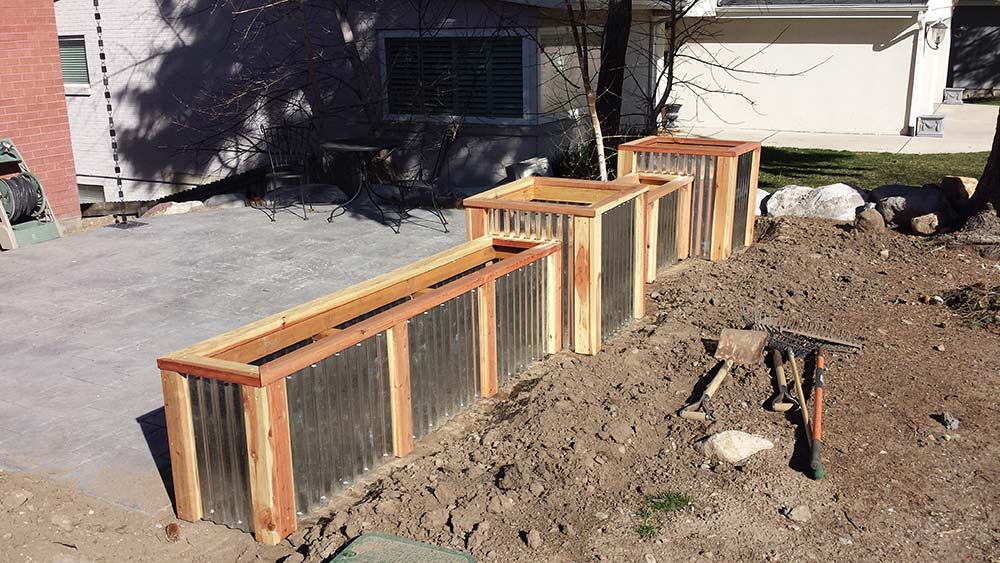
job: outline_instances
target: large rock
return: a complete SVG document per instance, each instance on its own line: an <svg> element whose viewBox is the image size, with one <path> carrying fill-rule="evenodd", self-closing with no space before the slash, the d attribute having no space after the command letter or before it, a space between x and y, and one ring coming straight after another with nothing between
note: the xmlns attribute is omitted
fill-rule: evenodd
<svg viewBox="0 0 1000 563"><path fill-rule="evenodd" d="M913 218L910 222L910 230L915 234L926 236L930 236L936 234L939 228L940 222L939 217L933 213Z"/></svg>
<svg viewBox="0 0 1000 563"><path fill-rule="evenodd" d="M706 455L713 456L719 459L735 465L740 465L745 460L759 452L773 447L773 443L763 437L739 431L730 430L714 434L705 441L704 446Z"/></svg>
<svg viewBox="0 0 1000 563"><path fill-rule="evenodd" d="M861 190L842 183L813 188L791 185L775 191L766 201L767 216L793 216L817 218L846 222L853 221L859 208L864 206L865 198Z"/></svg>
<svg viewBox="0 0 1000 563"><path fill-rule="evenodd" d="M206 207L201 201L191 201L189 202L166 202L155 205L144 213L142 217L146 218L159 216L183 214Z"/></svg>
<svg viewBox="0 0 1000 563"><path fill-rule="evenodd" d="M886 185L872 190L872 197L876 202L876 208L882 215L887 225L909 228L912 219L929 214L937 215L942 226L950 224L954 221L955 211L941 189L935 185L929 185L922 187L917 187L901 185Z"/></svg>
<svg viewBox="0 0 1000 563"><path fill-rule="evenodd" d="M953 207L960 208L969 202L978 187L978 179L959 176L946 176L942 178L940 186L945 197Z"/></svg>
<svg viewBox="0 0 1000 563"><path fill-rule="evenodd" d="M858 214L855 220L855 228L862 232L875 233L880 233L885 231L886 227L884 219L880 213L873 207L867 207Z"/></svg>
<svg viewBox="0 0 1000 563"><path fill-rule="evenodd" d="M210 197L203 202L206 207L225 208L239 208L247 206L247 197L243 194L239 194L231 193L229 194L220 194Z"/></svg>

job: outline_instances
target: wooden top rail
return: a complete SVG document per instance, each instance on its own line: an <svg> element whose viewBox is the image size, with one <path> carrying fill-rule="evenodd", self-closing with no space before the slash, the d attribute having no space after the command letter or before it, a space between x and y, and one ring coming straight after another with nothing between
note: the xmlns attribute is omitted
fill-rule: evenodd
<svg viewBox="0 0 1000 563"><path fill-rule="evenodd" d="M673 192L689 186L693 183L693 177L685 175L662 174L641 172L633 172L615 180L615 183L634 184L639 184L648 186L648 190L646 194L647 200L653 200L658 199Z"/></svg>
<svg viewBox="0 0 1000 563"><path fill-rule="evenodd" d="M628 184L585 180L544 177L528 177L511 182L464 200L463 205L468 208L499 209L563 214L575 216L593 217L645 192L649 188L641 184L632 183Z"/></svg>
<svg viewBox="0 0 1000 563"><path fill-rule="evenodd" d="M256 322L158 359L160 369L226 381L252 387L262 387L294 373L388 328L521 267L559 251L559 242L544 243L488 237L481 237L418 262ZM318 335L313 342L258 367L247 363ZM337 325L406 297L412 299L341 330L329 330ZM485 266L433 290L429 286L485 264Z"/></svg>
<svg viewBox="0 0 1000 563"><path fill-rule="evenodd" d="M663 136L654 135L619 145L618 151L689 154L715 156L724 157L734 157L760 148L762 144L758 142L689 137Z"/></svg>

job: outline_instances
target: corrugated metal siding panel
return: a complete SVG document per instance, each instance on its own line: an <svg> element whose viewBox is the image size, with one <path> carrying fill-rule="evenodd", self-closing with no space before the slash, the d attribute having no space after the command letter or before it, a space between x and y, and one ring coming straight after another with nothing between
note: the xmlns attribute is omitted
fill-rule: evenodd
<svg viewBox="0 0 1000 563"><path fill-rule="evenodd" d="M605 340L633 318L633 304L635 257L635 209L636 199L631 199L603 213L601 221L601 340Z"/></svg>
<svg viewBox="0 0 1000 563"><path fill-rule="evenodd" d="M387 347L385 333L380 333L286 378L296 501L300 515L305 515L323 505L335 494L388 459L392 454L392 446Z"/></svg>
<svg viewBox="0 0 1000 563"><path fill-rule="evenodd" d="M712 239L712 214L715 199L718 158L713 156L663 153L637 153L637 171L665 174L678 174L693 176L692 191L691 256L710 259Z"/></svg>
<svg viewBox="0 0 1000 563"><path fill-rule="evenodd" d="M738 159L737 174L735 194L734 219L731 243L733 249L748 246L751 241L746 240L746 231L749 209L751 204L749 200L750 196L751 178L753 162L753 152L741 154Z"/></svg>
<svg viewBox="0 0 1000 563"><path fill-rule="evenodd" d="M480 398L478 350L478 289L448 301L411 319L408 323L410 358L410 380L414 438L419 438L438 428L450 418Z"/></svg>
<svg viewBox="0 0 1000 563"><path fill-rule="evenodd" d="M203 511L204 519L252 533L252 507L249 484L249 471L241 386L212 379L188 376Z"/></svg>
<svg viewBox="0 0 1000 563"><path fill-rule="evenodd" d="M562 332L563 338L562 347L573 348L573 322L574 314L573 291L574 284L573 273L575 269L573 216L561 214L490 209L488 213L489 230L492 235L513 238L544 241L562 241L563 303L563 327Z"/></svg>
<svg viewBox="0 0 1000 563"><path fill-rule="evenodd" d="M680 196L680 191L674 191L659 199L659 207L657 225L657 268L662 269L674 264L678 261L678 226L677 215Z"/></svg>
<svg viewBox="0 0 1000 563"><path fill-rule="evenodd" d="M498 384L504 385L521 372L533 362L545 356L545 262L540 260L527 265L501 277L496 280L496 312L497 364Z"/></svg>

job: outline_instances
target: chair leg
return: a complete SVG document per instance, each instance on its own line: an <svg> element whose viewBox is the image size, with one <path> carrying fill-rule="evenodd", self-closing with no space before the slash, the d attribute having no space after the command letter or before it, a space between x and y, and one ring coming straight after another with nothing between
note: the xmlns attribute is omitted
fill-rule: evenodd
<svg viewBox="0 0 1000 563"><path fill-rule="evenodd" d="M303 220L308 220L308 213L306 209L306 199L304 193L304 186L300 181L300 202L302 207L303 215Z"/></svg>
<svg viewBox="0 0 1000 563"><path fill-rule="evenodd" d="M448 223L442 211L438 205L434 189L430 190L433 209L434 214L439 218L446 233L450 232L448 228Z"/></svg>

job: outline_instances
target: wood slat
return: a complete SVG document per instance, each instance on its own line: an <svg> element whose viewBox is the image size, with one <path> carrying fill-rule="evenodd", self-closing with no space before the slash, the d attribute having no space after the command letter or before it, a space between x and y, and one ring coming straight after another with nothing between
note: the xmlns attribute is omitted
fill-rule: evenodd
<svg viewBox="0 0 1000 563"><path fill-rule="evenodd" d="M644 263L645 281L652 284L655 280L658 269L657 259L658 241L658 234L657 232L660 208L660 199L654 199L646 205L646 217L644 234L646 253L646 258Z"/></svg>
<svg viewBox="0 0 1000 563"><path fill-rule="evenodd" d="M473 240L486 235L488 231L488 214L484 209L465 208L466 226L466 232L467 240Z"/></svg>
<svg viewBox="0 0 1000 563"><path fill-rule="evenodd" d="M388 329L387 334L388 357L390 390L390 406L393 450L395 457L402 457L410 453L414 448L410 369L410 356L408 326L407 322L403 321Z"/></svg>
<svg viewBox="0 0 1000 563"><path fill-rule="evenodd" d="M574 310L574 350L578 353L592 355L598 353L600 346L600 320L599 299L600 295L599 272L600 265L599 244L599 218L587 219L578 217L573 219L574 237L574 263L575 269L573 274L574 286L573 290Z"/></svg>
<svg viewBox="0 0 1000 563"><path fill-rule="evenodd" d="M746 224L746 231L744 240L746 246L750 246L753 242L757 207L757 197L759 186L759 174L761 154L761 149L759 148L754 151L751 176L750 181L750 187L748 205L748 212Z"/></svg>
<svg viewBox="0 0 1000 563"><path fill-rule="evenodd" d="M489 279L479 288L478 311L478 336L479 342L478 359L479 363L481 396L487 398L494 396L498 389L496 326L496 302L495 279Z"/></svg>
<svg viewBox="0 0 1000 563"><path fill-rule="evenodd" d="M187 355L173 355L157 358L157 366L162 370L174 371L187 375L194 375L221 380L242 385L261 386L260 379L260 372L258 367L239 362L206 357Z"/></svg>
<svg viewBox="0 0 1000 563"><path fill-rule="evenodd" d="M179 519L194 522L202 519L203 513L191 403L187 377L174 371L162 370L161 377L167 432L176 514Z"/></svg>
<svg viewBox="0 0 1000 563"><path fill-rule="evenodd" d="M677 213L677 229L678 259L681 260L687 259L690 255L691 243L691 228L693 197L693 185L689 184L680 191L678 196Z"/></svg>
<svg viewBox="0 0 1000 563"><path fill-rule="evenodd" d="M710 261L726 260L731 255L732 243L732 233L735 208L735 189L738 165L737 157L719 158L719 169L717 175L717 185L713 212L710 254Z"/></svg>
<svg viewBox="0 0 1000 563"><path fill-rule="evenodd" d="M275 546L296 529L296 525L289 434L287 414L287 399L283 379L263 388L242 387L244 417L249 468L249 476L254 534L258 542Z"/></svg>
<svg viewBox="0 0 1000 563"><path fill-rule="evenodd" d="M647 250L646 237L647 228L646 223L646 208L641 197L635 201L634 208L633 235L634 242L633 247L633 284L632 288L633 298L633 318L639 319L645 316L645 277L644 266L646 262L646 254Z"/></svg>

